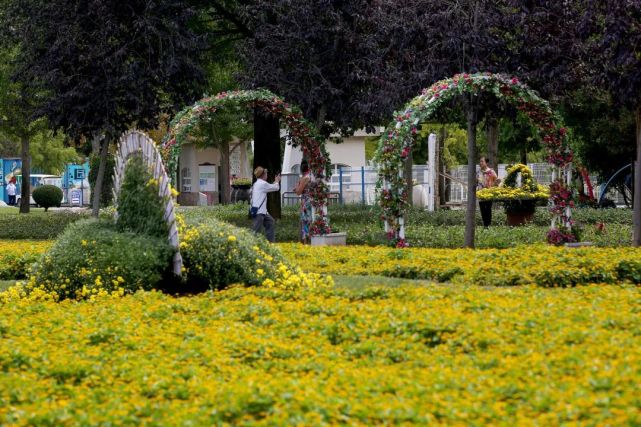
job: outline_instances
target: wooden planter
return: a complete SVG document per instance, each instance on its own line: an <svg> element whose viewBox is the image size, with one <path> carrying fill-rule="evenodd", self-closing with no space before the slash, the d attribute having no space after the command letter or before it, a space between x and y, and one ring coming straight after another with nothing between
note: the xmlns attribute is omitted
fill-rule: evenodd
<svg viewBox="0 0 641 427"><path fill-rule="evenodd" d="M507 226L518 226L526 224L533 221L534 211L510 211L506 212L507 222Z"/></svg>
<svg viewBox="0 0 641 427"><path fill-rule="evenodd" d="M347 233L343 232L336 233L331 233L324 235L311 236L311 246L345 246Z"/></svg>
<svg viewBox="0 0 641 427"><path fill-rule="evenodd" d="M527 223L532 222L536 207L536 200L520 200L518 201L512 200L510 201L504 201L504 203L508 226L519 226Z"/></svg>

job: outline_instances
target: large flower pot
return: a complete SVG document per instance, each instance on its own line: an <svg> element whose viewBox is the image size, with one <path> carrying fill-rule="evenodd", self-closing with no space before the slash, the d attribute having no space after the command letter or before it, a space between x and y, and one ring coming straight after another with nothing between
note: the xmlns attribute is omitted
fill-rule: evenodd
<svg viewBox="0 0 641 427"><path fill-rule="evenodd" d="M247 185L232 185L231 199L232 203L244 201L250 201L250 191L251 186Z"/></svg>
<svg viewBox="0 0 641 427"><path fill-rule="evenodd" d="M331 246L335 245L346 246L346 232L339 232L337 233L331 233L323 235L317 235L311 236L311 246Z"/></svg>
<svg viewBox="0 0 641 427"><path fill-rule="evenodd" d="M506 211L507 223L508 226L519 226L528 223L532 222L534 214L534 211Z"/></svg>

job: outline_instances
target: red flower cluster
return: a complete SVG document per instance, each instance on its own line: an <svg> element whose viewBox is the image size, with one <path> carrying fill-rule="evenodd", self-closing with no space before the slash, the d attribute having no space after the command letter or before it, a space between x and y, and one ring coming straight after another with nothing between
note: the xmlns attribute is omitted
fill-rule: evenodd
<svg viewBox="0 0 641 427"><path fill-rule="evenodd" d="M577 242L577 239L573 232L564 227L557 229L552 229L548 231L547 236L547 242L550 244L559 246L568 243L572 243Z"/></svg>

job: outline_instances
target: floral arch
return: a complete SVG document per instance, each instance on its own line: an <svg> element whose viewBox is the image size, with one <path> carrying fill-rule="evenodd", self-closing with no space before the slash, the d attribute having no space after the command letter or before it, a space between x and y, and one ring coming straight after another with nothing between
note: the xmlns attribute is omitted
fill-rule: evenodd
<svg viewBox="0 0 641 427"><path fill-rule="evenodd" d="M549 103L517 79L499 74L479 73L477 74L459 74L451 78L437 82L407 104L402 112L396 112L394 120L381 137L374 160L379 168L379 178L377 186L378 199L383 211L382 216L388 238L398 247L407 246L403 217L407 207L407 195L403 173L403 164L411 151L419 124L431 118L439 109L455 98L464 94L491 93L499 100L512 105L528 117L538 132L543 144L547 148L547 160L553 167L553 181L550 187L550 192L554 217L549 235L569 232L572 224L569 198L570 166L573 154L569 146L566 129L562 125L560 117L550 108Z"/></svg>
<svg viewBox="0 0 641 427"><path fill-rule="evenodd" d="M172 181L176 184L176 172L182 145L186 143L191 132L201 123L221 109L239 107L258 108L267 113L278 117L282 119L289 134L290 143L295 147L300 147L304 156L308 160L312 177L312 190L313 222L309 234L317 235L330 233L327 212L327 200L329 189L324 179L329 175L329 157L325 148L322 138L313 125L304 118L300 109L289 104L279 97L267 90L260 90L245 90L226 92L222 92L215 96L204 98L177 114L170 124L168 133L163 141L161 152L169 170Z"/></svg>

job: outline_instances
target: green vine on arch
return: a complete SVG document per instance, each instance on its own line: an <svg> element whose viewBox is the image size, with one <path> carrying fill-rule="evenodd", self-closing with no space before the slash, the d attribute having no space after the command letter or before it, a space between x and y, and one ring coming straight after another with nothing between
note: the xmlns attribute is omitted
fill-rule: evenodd
<svg viewBox="0 0 641 427"><path fill-rule="evenodd" d="M430 119L440 109L456 98L468 94L491 93L499 100L515 106L519 111L526 115L537 130L543 144L546 148L548 162L560 170L566 168L572 160L573 155L568 142L567 131L561 124L561 119L550 107L548 102L539 97L537 93L515 78L499 74L480 73L476 74L459 74L451 78L437 82L407 104L402 112L396 112L394 121L388 127L380 139L378 149L374 159L379 168L379 179L377 185L378 199L383 211L382 216L388 238L398 247L407 246L404 231L403 217L407 208L408 200L405 183L402 173L404 163L411 151L417 132L417 125ZM568 207L555 204L551 210L566 228L571 226L571 215ZM551 188L562 188L566 186L559 172ZM557 226L554 221L553 229Z"/></svg>
<svg viewBox="0 0 641 427"><path fill-rule="evenodd" d="M311 191L312 205L314 209L314 217L309 233L313 235L322 235L330 232L327 214L327 201L329 189L325 181L330 172L329 157L324 144L324 138L319 134L314 125L307 121L299 108L288 103L267 89L222 92L212 97L206 97L198 101L193 105L179 112L170 124L168 133L162 143L161 152L166 164L173 183L177 182L177 168L182 145L188 142L189 135L202 123L221 109L244 108L258 108L268 114L281 118L289 134L290 143L295 147L300 147L304 157L308 159L310 170L314 177Z"/></svg>

